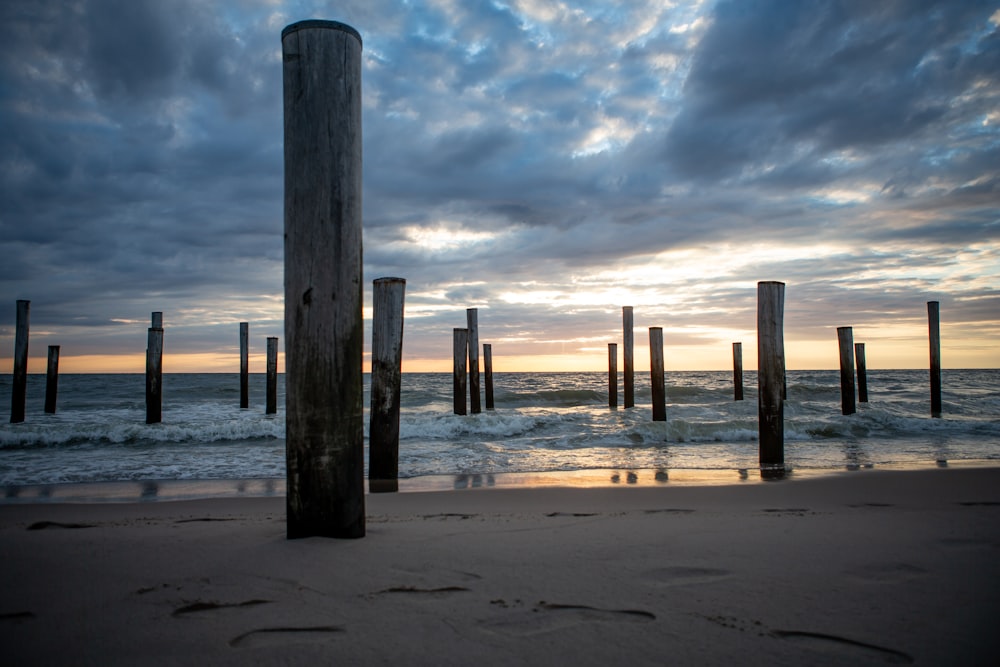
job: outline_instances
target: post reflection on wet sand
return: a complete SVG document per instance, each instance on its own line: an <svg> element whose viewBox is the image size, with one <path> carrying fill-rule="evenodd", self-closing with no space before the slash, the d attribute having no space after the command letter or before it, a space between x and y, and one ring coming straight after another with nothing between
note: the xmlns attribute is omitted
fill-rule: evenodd
<svg viewBox="0 0 1000 667"><path fill-rule="evenodd" d="M457 490L462 489L471 488L494 487L496 483L495 477L491 474L484 475L480 474L460 474L455 476L453 488Z"/></svg>

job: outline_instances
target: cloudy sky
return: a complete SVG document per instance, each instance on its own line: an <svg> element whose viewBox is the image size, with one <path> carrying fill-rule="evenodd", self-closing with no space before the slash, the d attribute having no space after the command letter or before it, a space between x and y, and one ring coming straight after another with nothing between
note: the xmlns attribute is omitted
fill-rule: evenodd
<svg viewBox="0 0 1000 667"><path fill-rule="evenodd" d="M663 326L667 369L728 369L733 341L743 341L746 367L756 367L756 282L786 282L785 338L789 368L836 368L838 326L852 326L872 368L927 367L927 300L941 302L944 367L1000 367L1000 1L735 1L351 0L338 2L258 0L6 0L0 7L0 291L0 360L11 369L16 299L31 299L31 371L44 371L47 345L62 345L62 371L141 371L150 311L165 313L165 371L238 370L238 322L250 321L253 371L263 371L264 338L283 335L282 239L283 176L280 30L301 18L327 18L349 23L363 35L365 298L370 318L370 281L383 275L407 278L404 370L450 370L451 328L465 326L465 308L478 307L481 341L493 344L496 370L606 368L607 344L621 339L622 305L635 308L637 363L643 364L647 326Z"/></svg>

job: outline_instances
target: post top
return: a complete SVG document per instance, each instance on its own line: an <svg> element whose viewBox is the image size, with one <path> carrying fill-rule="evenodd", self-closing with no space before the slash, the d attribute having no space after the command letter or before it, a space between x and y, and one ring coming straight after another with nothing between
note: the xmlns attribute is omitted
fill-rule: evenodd
<svg viewBox="0 0 1000 667"><path fill-rule="evenodd" d="M398 277L381 277L373 280L373 283L402 283L405 285L407 279Z"/></svg>
<svg viewBox="0 0 1000 667"><path fill-rule="evenodd" d="M331 20L309 19L296 22L287 26L282 30L281 35L282 40L288 35L303 29L325 29L338 30L354 36L361 44L362 40L360 33L354 28L346 24L336 21Z"/></svg>

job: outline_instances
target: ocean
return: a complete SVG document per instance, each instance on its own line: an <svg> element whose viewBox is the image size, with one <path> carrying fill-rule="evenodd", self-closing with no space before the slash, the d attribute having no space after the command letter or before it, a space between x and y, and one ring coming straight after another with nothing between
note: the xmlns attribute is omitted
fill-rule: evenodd
<svg viewBox="0 0 1000 667"><path fill-rule="evenodd" d="M676 479L686 471L745 471L758 469L756 373L744 373L744 401L733 401L732 372L667 372L667 422L652 422L649 376L636 372L636 407L609 409L606 373L499 373L494 376L495 410L464 416L453 415L451 373L404 373L401 402L400 479L445 476L459 480L499 474L565 471L600 471L632 481L639 471L656 471L657 479ZM67 374L60 376L57 414L44 414L45 375L28 376L26 422L0 425L0 484L9 490L17 486L153 480L284 480L284 380L279 377L278 414L265 415L265 375L250 376L250 408L239 409L239 374L166 374L163 381L163 422L146 426L143 374ZM931 418L927 370L868 371L869 403L859 403L856 415L841 415L839 371L789 371L784 425L786 467L798 471L920 466L1000 460L1000 370L943 370L943 418ZM12 375L0 375L0 407L10 407ZM364 402L367 447L369 377L366 373Z"/></svg>

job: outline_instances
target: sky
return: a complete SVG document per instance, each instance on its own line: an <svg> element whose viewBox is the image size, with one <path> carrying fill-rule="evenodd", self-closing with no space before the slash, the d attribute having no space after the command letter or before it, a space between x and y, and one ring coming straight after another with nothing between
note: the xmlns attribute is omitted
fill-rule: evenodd
<svg viewBox="0 0 1000 667"><path fill-rule="evenodd" d="M150 312L164 312L164 372L238 371L239 322L250 322L251 372L264 372L265 337L283 337L283 130L280 32L285 25L311 17L343 21L362 34L365 334L370 349L371 281L384 275L406 278L403 371L451 371L452 329L466 325L466 308L477 308L481 343L492 344L495 371L607 369L608 343L622 343L622 306L634 307L637 370L648 367L648 327L663 327L666 370L731 369L733 341L743 342L745 368L756 368L757 281L785 282L784 338L789 369L838 368L837 326L853 326L854 341L865 342L869 369L928 367L927 301L939 301L944 368L1000 367L1000 1L597 0L582 2L443 0L274 1L124 0L5 0L0 6L0 367L11 372L17 299L31 300L29 371L44 372L48 345L61 345L60 372L142 372Z"/></svg>

